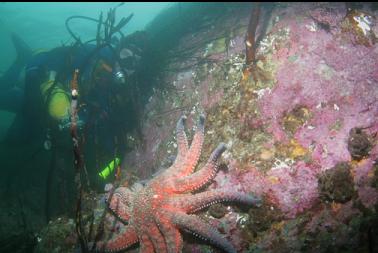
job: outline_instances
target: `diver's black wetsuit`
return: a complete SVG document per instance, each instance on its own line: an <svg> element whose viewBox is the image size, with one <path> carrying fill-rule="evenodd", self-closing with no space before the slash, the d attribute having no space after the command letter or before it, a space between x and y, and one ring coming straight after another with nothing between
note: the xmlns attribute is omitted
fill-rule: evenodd
<svg viewBox="0 0 378 253"><path fill-rule="evenodd" d="M135 74L141 67L140 60L145 44L139 42L145 41L145 35L141 32L136 32L134 36L128 36L115 47L104 44L100 46L85 43L81 45L60 47L33 55L23 42L17 36L13 35L13 41L19 56L15 62L9 69L6 74L0 77L0 110L8 110L16 113L16 117L3 142L16 146L27 143L43 147L47 136L53 136L56 141L63 141L63 145L71 151L72 143L69 132L70 123L68 119L64 124L58 123L51 118L48 112L46 94L41 92L41 85L48 80L52 71L56 72L55 81L66 91L70 100L70 81L76 68L80 70L79 93L79 122L83 123L81 129L87 141L86 146L92 148L90 141L95 142L96 150L106 156L113 156L115 148L121 153L127 148L125 138L126 134L134 131L139 134L138 130L139 122L138 118L139 106L136 96L139 92ZM24 87L15 85L18 81L23 68L25 69ZM116 78L120 65L126 81L120 83ZM108 69L98 75L98 69ZM106 68L97 68L106 64Z"/></svg>
<svg viewBox="0 0 378 253"><path fill-rule="evenodd" d="M41 96L40 86L46 79L49 72L54 70L57 74L57 80L66 86L66 89L69 93L69 84L75 69L80 69L82 83L87 83L91 81L93 68L97 61L104 60L107 62L114 62L113 53L109 48L105 47L97 50L95 45L87 44L77 47L59 47L47 52L42 52L31 57L26 64L25 69L25 80L24 89L12 87L17 81L22 68L22 61L15 62L3 77L0 92L0 109L12 111L18 114L15 121L8 133L7 138L8 140L24 142L32 137L39 137L43 134L47 124L46 109L43 98ZM95 103L101 106L101 110L108 113L109 107L109 102L106 95L115 90L110 84L104 88L98 87L89 91L86 97L81 97L83 103L88 104Z"/></svg>

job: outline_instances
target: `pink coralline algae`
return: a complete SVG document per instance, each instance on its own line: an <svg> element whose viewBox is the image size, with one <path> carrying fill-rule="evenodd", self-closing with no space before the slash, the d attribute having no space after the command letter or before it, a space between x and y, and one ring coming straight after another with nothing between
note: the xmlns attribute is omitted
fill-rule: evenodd
<svg viewBox="0 0 378 253"><path fill-rule="evenodd" d="M338 28L338 26L343 19L345 15L346 11L346 9L341 10L335 9L334 9L317 8L317 9L309 11L309 15L320 25L325 29L331 31Z"/></svg>
<svg viewBox="0 0 378 253"><path fill-rule="evenodd" d="M318 188L317 176L318 168L308 165L300 161L293 165L282 165L270 170L265 176L255 168L251 167L246 171L242 172L235 167L231 167L228 173L220 172L215 179L214 188L225 189L233 189L245 193L250 193L252 192L258 196L264 196L269 199L274 204L289 218L293 218L298 214L311 207L317 202L318 196L317 186Z"/></svg>
<svg viewBox="0 0 378 253"><path fill-rule="evenodd" d="M320 173L333 167L338 163L351 161L352 158L348 150L348 139L350 130L357 127L364 128L369 136L378 131L378 92L376 88L378 81L378 51L376 45L369 47L354 44L338 35L341 31L337 27L342 20L343 10L338 12L338 17L330 17L333 11L324 12L323 18L317 15L318 22L326 22L335 32L331 33L326 29L314 23L315 11L311 15L298 20L286 18L281 19L272 29L271 34L281 29L287 29L289 34L286 42L273 44L272 60L278 66L275 71L276 85L261 97L259 104L261 119L273 137L276 143L290 143L291 138L308 152L310 161L295 160L291 163L277 166L266 172L260 172L258 168L251 166L243 172L238 171L237 162L229 162L229 173L219 174L214 187L229 187L244 192L252 191L261 196L267 196L288 218L292 218L316 205L319 201L318 186L318 177ZM378 157L376 152L371 151L368 159L354 165L355 181L359 198L365 206L372 207L377 201L377 190L369 185L366 180L359 184L358 174L372 175L373 161ZM284 116L299 106L306 108L310 113L310 117L290 135L283 125Z"/></svg>
<svg viewBox="0 0 378 253"><path fill-rule="evenodd" d="M285 213L287 217L295 217L296 214L300 213L309 208L311 208L318 198L318 193L317 189L318 185L316 174L316 169L311 168L302 162L299 162L291 168L287 167L281 167L270 171L267 175L271 182L270 190L271 194L275 199L275 201L283 212Z"/></svg>
<svg viewBox="0 0 378 253"><path fill-rule="evenodd" d="M277 141L285 141L287 137L281 124L284 113L290 111L297 105L306 106L314 116L295 133L295 137L302 146L313 150L313 159L325 169L332 167L339 161L350 160L346 142L350 128L372 126L369 131L373 132L378 130L377 118L378 114L378 89L374 88L378 81L377 75L378 57L378 51L364 46L345 44L342 40L338 40L324 30L310 31L305 27L311 22L307 20L300 24L291 22L290 31L294 45L288 50L288 54L276 59L281 63L277 71L277 83L273 90L262 98L261 103L262 114L266 121L270 122L270 130ZM294 36L298 33L302 36ZM297 48L306 49L301 51Z"/></svg>
<svg viewBox="0 0 378 253"><path fill-rule="evenodd" d="M348 150L348 138L350 130L357 127L366 128L366 132L371 135L378 131L378 91L377 87L378 79L378 49L376 45L369 47L362 45L356 45L314 24L310 18L304 18L300 22L290 19L284 19L276 26L282 28L286 27L290 32L286 46L278 49L272 57L278 64L276 71L276 84L270 92L264 94L260 101L261 114L276 142L282 142L287 143L291 137L311 154L311 166L296 162L291 168L281 168L269 171L266 176L278 182L271 184L270 191L276 197L281 210L291 217L312 206L318 199L316 189L317 183L316 179L319 173L334 166L339 162L353 160ZM355 170L356 175L355 182L358 189L359 197L365 206L371 207L378 201L376 189L370 186L368 180L364 180L368 175L372 175L373 161L378 158L376 152L370 152L370 158L356 165ZM312 116L297 128L292 137L287 133L283 123L284 116L298 106L306 107ZM310 13L312 18L336 28L341 19L335 20L326 13L319 15L319 9Z"/></svg>

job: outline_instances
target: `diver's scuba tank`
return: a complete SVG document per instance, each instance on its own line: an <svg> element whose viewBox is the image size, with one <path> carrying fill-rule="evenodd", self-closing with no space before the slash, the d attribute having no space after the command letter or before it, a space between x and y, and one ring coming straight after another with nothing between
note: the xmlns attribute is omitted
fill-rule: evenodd
<svg viewBox="0 0 378 253"><path fill-rule="evenodd" d="M70 105L70 101L68 93L62 88L62 84L56 82L56 71L50 71L48 80L40 85L40 90L44 103L47 107L48 114L52 118L59 121L66 119L69 115Z"/></svg>

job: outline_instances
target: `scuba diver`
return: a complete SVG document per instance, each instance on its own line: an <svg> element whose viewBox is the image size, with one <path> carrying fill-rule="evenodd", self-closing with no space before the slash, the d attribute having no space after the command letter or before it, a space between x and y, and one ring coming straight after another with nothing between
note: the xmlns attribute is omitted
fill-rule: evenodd
<svg viewBox="0 0 378 253"><path fill-rule="evenodd" d="M124 40L119 42L115 49L106 46L99 49L96 45L86 44L79 46L62 46L46 52L41 52L33 55L31 51L17 35L12 34L12 40L16 48L18 56L16 60L0 80L0 109L16 113L17 116L7 136L7 140L18 141L24 143L39 134L41 129L45 129L48 124L62 130L70 127L70 84L73 74L77 68L80 72L80 98L82 107L79 111L79 125L83 125L90 115L95 115L99 118L104 118L108 117L118 100L126 98L119 98L120 92L126 85L126 79L131 78L132 74L136 71L141 58L142 49L130 42L143 37L142 32L136 32ZM24 87L16 86L19 81L23 68L25 68ZM19 127L24 128L25 124L29 127L20 131Z"/></svg>
<svg viewBox="0 0 378 253"><path fill-rule="evenodd" d="M25 143L43 134L48 136L50 131L58 129L62 130L70 127L70 84L75 71L79 70L79 89L80 93L79 124L82 127L100 119L105 119L103 123L108 123L112 120L116 120L122 115L117 115L117 109L128 100L133 99L132 89L135 82L134 74L140 66L141 59L146 43L145 33L140 31L124 36L121 30L132 18L133 14L122 18L116 25L115 20L115 12L123 3L109 10L106 20L102 18L102 13L98 19L82 16L71 16L66 21L66 28L75 41L74 45L58 47L46 52L33 53L31 49L15 34L11 34L11 38L16 49L17 59L8 70L0 79L0 110L5 110L16 113L16 118L7 135L6 142L17 142ZM72 32L68 22L73 19L82 19L97 22L97 31L96 38L83 43L80 38ZM19 85L23 69L25 69L23 85ZM127 96L121 97L126 92ZM44 134L39 130L44 129Z"/></svg>
<svg viewBox="0 0 378 253"><path fill-rule="evenodd" d="M100 180L98 175L100 168L96 166L104 166L118 154L125 152L124 141L118 138L125 137L125 133L133 131L138 120L135 87L137 83L135 75L140 67L146 43L146 36L144 32L138 31L126 36L122 35L121 28L126 25L133 15L122 19L118 24L114 23L115 10L108 12L108 18L103 21L101 14L98 20L80 16L73 16L66 20L66 26L75 40L74 45L57 47L47 51L34 53L18 35L12 33L11 37L17 53L16 60L0 79L0 110L12 111L16 116L3 142L7 145L20 146L38 146L37 152L53 150L52 162L62 168L61 175L52 176L55 172L48 168L47 175L47 185L46 195L50 194L51 185L53 180L64 180L61 178L73 178L73 173L63 169L68 166L72 167L72 139L69 133L71 124L71 83L75 72L79 72L78 79L79 101L77 126L81 132L86 156L91 157L86 161L89 168L89 178ZM97 38L83 43L68 27L68 21L74 18L83 18L98 22ZM49 199L60 200L47 195L47 207ZM120 38L114 34L121 34ZM101 180L100 185L105 182Z"/></svg>

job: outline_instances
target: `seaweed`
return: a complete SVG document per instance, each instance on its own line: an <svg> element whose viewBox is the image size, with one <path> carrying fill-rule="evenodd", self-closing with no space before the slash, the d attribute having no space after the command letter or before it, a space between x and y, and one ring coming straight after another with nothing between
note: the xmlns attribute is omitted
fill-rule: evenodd
<svg viewBox="0 0 378 253"><path fill-rule="evenodd" d="M71 82L71 95L72 99L71 104L71 127L70 131L73 142L74 164L76 173L75 174L75 180L77 192L76 209L75 222L76 226L76 230L80 244L82 252L87 253L88 251L88 244L85 232L82 225L82 215L81 208L82 204L83 189L81 179L81 174L84 169L84 162L80 147L77 125L77 121L78 115L77 116L78 108L78 79L79 71L77 68L74 73L73 78Z"/></svg>
<svg viewBox="0 0 378 253"><path fill-rule="evenodd" d="M264 58L264 56L257 56L257 49L261 40L265 35L269 24L268 20L271 15L275 5L267 5L261 6L259 2L258 2L252 7L245 41L246 47L246 52L245 63L243 71L243 76L242 81L247 81L251 75L256 84L259 80L265 81L270 80L266 72L260 67L259 67L257 63L259 60ZM260 18L263 9L264 11L264 19Z"/></svg>
<svg viewBox="0 0 378 253"><path fill-rule="evenodd" d="M256 63L256 44L257 40L256 37L256 33L260 15L260 3L256 3L252 11L250 16L248 28L246 36L246 63L244 63L248 66L253 65Z"/></svg>

